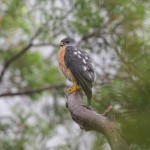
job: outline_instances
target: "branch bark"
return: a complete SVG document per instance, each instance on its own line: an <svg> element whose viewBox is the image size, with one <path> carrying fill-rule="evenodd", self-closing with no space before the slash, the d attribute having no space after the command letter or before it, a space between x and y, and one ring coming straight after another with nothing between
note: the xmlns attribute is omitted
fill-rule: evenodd
<svg viewBox="0 0 150 150"><path fill-rule="evenodd" d="M93 130L98 132L102 134L107 138L108 142L109 143L112 150L129 150L129 147L123 138L123 136L122 136L119 128L114 120L110 120L110 119L100 114L93 110L93 111L88 109L84 106L81 94L79 91L74 92L74 93L67 95L67 101L66 105L68 109L69 110L73 120L79 125L81 129L83 129L87 131L91 131Z"/></svg>

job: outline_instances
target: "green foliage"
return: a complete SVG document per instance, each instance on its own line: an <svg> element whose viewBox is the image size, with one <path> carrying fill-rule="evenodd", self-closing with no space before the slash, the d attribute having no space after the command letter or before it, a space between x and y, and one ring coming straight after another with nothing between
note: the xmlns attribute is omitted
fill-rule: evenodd
<svg viewBox="0 0 150 150"><path fill-rule="evenodd" d="M52 65L52 62L49 60L44 60L40 53L36 52L31 52L27 53L22 57L15 62L13 66L15 67L12 69L12 73L16 74L15 73L17 68L19 68L20 76L22 81L26 81L28 87L37 88L35 87L40 87L45 84L45 85L47 84L62 83L62 79L60 75L58 73L58 68Z"/></svg>
<svg viewBox="0 0 150 150"><path fill-rule="evenodd" d="M78 32L82 35L86 35L100 28L101 24L103 20L103 19L100 13L99 14L99 9L93 1L89 0L87 1L85 0L81 2L79 1L76 2L76 7L75 16L76 20L74 22L73 20L73 25L77 31ZM83 21L78 21L78 20L82 20Z"/></svg>
<svg viewBox="0 0 150 150"><path fill-rule="evenodd" d="M0 131L2 136L0 138L1 142L0 143L0 149L8 150L12 149L13 150L29 149L29 148L33 149L37 149L39 150L44 149L46 150L47 149L45 145L45 142L46 144L48 138L52 133L52 123L51 125L48 119L47 121L44 117L40 116L39 115L35 110L31 112L27 111L21 104L17 103L17 105L13 108L14 112L16 118L13 118L11 115L10 118L5 118L1 119L0 124L1 124L0 129ZM41 132L44 136L42 138L41 136ZM29 106L28 109L33 107Z"/></svg>
<svg viewBox="0 0 150 150"><path fill-rule="evenodd" d="M7 5L8 9L7 10L7 14L6 12L2 19L2 22L0 22L0 27L4 29L2 30L9 35L8 36L12 37L13 35L14 37L15 31L15 30L19 29L25 31L27 34L29 31L30 26L29 26L31 21L29 17L28 19L26 18L28 11L27 13L26 7L26 3L24 1L18 0L13 0L9 1Z"/></svg>

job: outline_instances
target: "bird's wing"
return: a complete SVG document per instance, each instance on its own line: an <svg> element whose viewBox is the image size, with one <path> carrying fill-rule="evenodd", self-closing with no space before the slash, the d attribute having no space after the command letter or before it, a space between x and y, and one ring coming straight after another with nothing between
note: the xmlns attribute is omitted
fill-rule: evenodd
<svg viewBox="0 0 150 150"><path fill-rule="evenodd" d="M66 49L65 57L64 58L66 66L70 69L73 75L77 82L81 87L89 99L91 99L92 93L92 89L91 91L92 85L93 80L94 82L94 71L92 65L91 60L87 53L81 50L76 46L67 46Z"/></svg>

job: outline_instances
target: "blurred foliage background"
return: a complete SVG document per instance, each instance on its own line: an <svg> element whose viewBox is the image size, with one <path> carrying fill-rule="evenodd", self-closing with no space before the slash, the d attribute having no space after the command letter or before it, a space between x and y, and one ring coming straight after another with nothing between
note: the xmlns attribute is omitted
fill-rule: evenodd
<svg viewBox="0 0 150 150"><path fill-rule="evenodd" d="M93 89L93 106L98 112L102 112L111 104L114 108L112 115L121 127L125 140L129 143L132 150L150 150L150 144L150 70L150 2L147 0L115 0L111 1L105 0L71 0L1 0L0 3L0 106L0 149L3 150L62 150L82 150L88 150L110 149L104 136L96 133L81 131L78 126L72 120L69 113L65 107L65 95L64 88L71 85L58 71L57 56L60 40L66 36L70 36L75 38L82 48L90 53L92 58L96 73L96 77Z"/></svg>

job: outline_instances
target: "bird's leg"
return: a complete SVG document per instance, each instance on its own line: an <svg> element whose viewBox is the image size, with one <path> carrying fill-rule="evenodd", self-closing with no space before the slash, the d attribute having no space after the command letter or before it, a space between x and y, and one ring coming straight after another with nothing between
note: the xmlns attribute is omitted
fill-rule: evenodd
<svg viewBox="0 0 150 150"><path fill-rule="evenodd" d="M77 82L75 82L73 86L73 87L70 88L69 91L70 94L74 92L75 91L80 89L78 86Z"/></svg>

